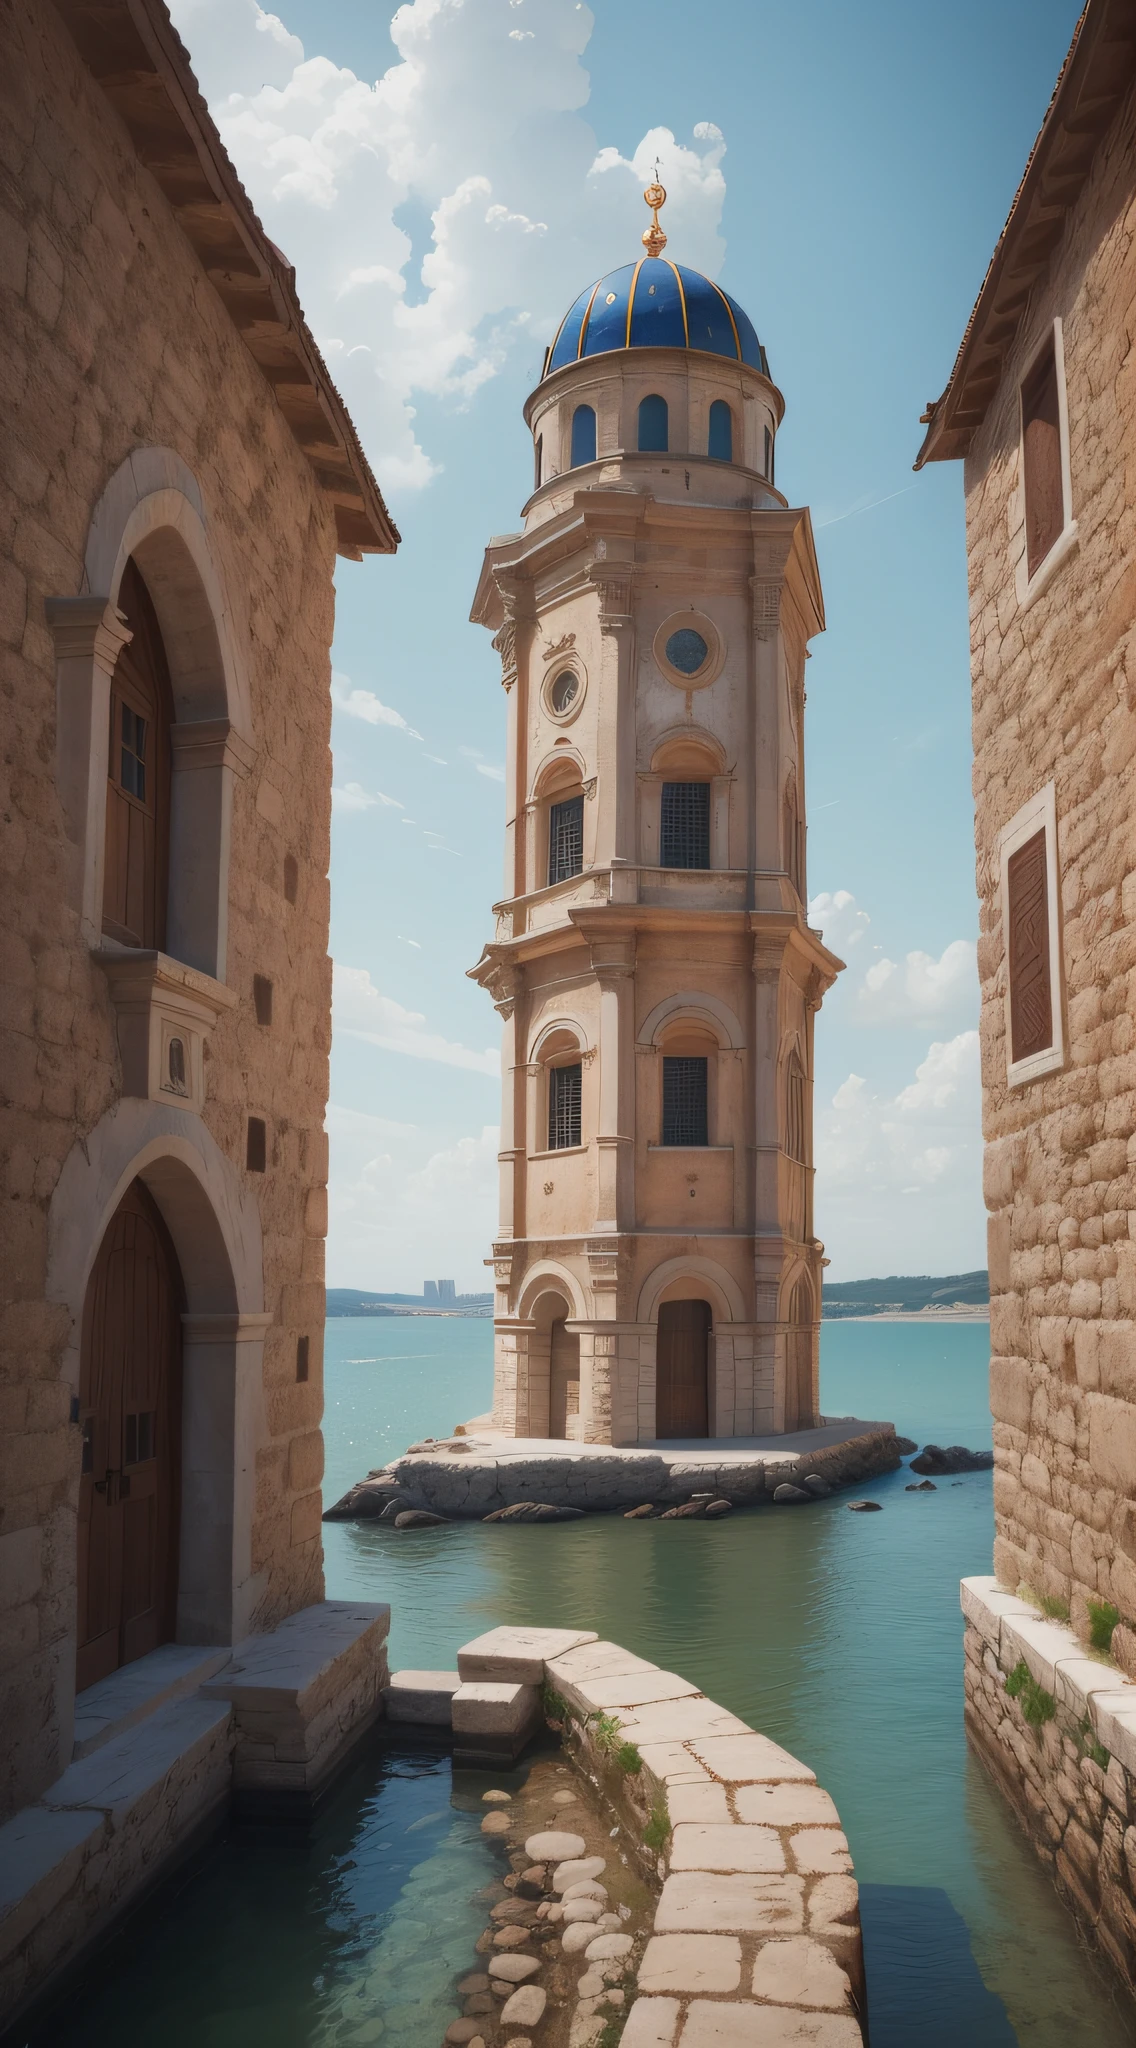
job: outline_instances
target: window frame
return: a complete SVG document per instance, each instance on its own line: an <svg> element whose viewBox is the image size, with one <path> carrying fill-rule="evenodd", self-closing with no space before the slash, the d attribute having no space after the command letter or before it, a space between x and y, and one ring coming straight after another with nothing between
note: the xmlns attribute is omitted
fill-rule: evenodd
<svg viewBox="0 0 1136 2048"><path fill-rule="evenodd" d="M1062 320L1055 317L1035 346L1017 383L1018 461L1017 483L1020 549L1014 576L1020 605L1027 606L1042 592L1078 542L1078 527L1073 515L1068 410ZM1062 528L1032 573L1029 568L1026 496L1024 392L1048 350L1052 349L1057 389L1060 475L1062 499Z"/></svg>
<svg viewBox="0 0 1136 2048"><path fill-rule="evenodd" d="M545 1153L534 1156L544 1156L583 1149L583 1063L582 1050L577 1049L575 1057L558 1057L546 1063L545 1116L545 1134L547 1141ZM577 1099L576 1104L576 1134L562 1142L556 1137L555 1120L557 1113L555 1076L570 1073L576 1076Z"/></svg>
<svg viewBox="0 0 1136 2048"><path fill-rule="evenodd" d="M707 452L709 459L733 464L734 458L734 416L732 407L727 400L719 397L712 400L708 409L707 420ZM726 426L726 434L729 444L729 452L724 455L716 453L713 447L715 417L725 414Z"/></svg>
<svg viewBox="0 0 1136 2048"><path fill-rule="evenodd" d="M711 1057L709 1051L702 1053L668 1051L664 1048L661 1056L660 1085L660 1148L670 1150L708 1150L711 1145ZM704 1121L702 1137L687 1139L669 1137L667 1133L667 1062L676 1063L680 1061L700 1065L703 1073L704 1093L702 1108Z"/></svg>
<svg viewBox="0 0 1136 2048"><path fill-rule="evenodd" d="M1066 1061L1059 880L1055 785L1052 780L1020 809L999 834L998 843L1005 993L1004 1004L1007 1085L1011 1088L1023 1086L1063 1067ZM1010 965L1009 864L1012 855L1039 833L1044 830L1045 841L1051 1030L1052 1045L1015 1063L1013 1056Z"/></svg>
<svg viewBox="0 0 1136 2048"><path fill-rule="evenodd" d="M563 794L551 792L547 803L546 822L545 886L551 888L578 878L585 870L584 843L584 808L585 798L582 789L570 789ZM569 805L579 806L580 832L580 864L566 873L553 874L554 814Z"/></svg>
<svg viewBox="0 0 1136 2048"><path fill-rule="evenodd" d="M713 778L709 776L699 777L680 777L663 775L660 785L659 845L659 867L673 872L706 873L712 870L712 863L714 829ZM705 860L679 863L665 857L668 850L665 841L667 826L667 790L705 790Z"/></svg>
<svg viewBox="0 0 1136 2048"><path fill-rule="evenodd" d="M589 401L582 399L573 407L569 422L569 466L570 470L585 466L598 460L598 419L595 407ZM576 423L585 412L591 416L591 452L578 461L576 452Z"/></svg>
<svg viewBox="0 0 1136 2048"><path fill-rule="evenodd" d="M669 403L664 394L657 392L648 392L638 401L636 409L636 453L670 453L669 440ZM643 418L643 408L648 405L657 405L663 408L664 441L662 446L644 446L642 440Z"/></svg>

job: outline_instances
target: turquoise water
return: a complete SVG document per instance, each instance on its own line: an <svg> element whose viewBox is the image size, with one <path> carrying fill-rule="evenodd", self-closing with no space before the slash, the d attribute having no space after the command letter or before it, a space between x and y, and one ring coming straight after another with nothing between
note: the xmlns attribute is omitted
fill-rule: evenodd
<svg viewBox="0 0 1136 2048"><path fill-rule="evenodd" d="M808 1761L839 1804L862 1885L873 1997L873 2048L1002 2048L1115 2048L1136 2038L1130 2009L1077 1942L1072 1923L988 1778L967 1752L962 1723L960 1576L989 1570L993 1535L990 1474L942 1482L935 1494L906 1494L906 1471L872 1485L883 1513L852 1517L839 1498L794 1513L764 1509L716 1523L628 1523L615 1516L544 1527L458 1524L408 1537L376 1524L326 1524L328 1593L392 1601L392 1666L452 1667L460 1643L502 1621L590 1626L683 1675ZM440 1435L489 1406L492 1328L480 1321L332 1319L327 1325L327 1499L422 1435ZM987 1325L848 1323L825 1324L822 1341L823 1411L887 1419L918 1440L989 1445Z"/></svg>

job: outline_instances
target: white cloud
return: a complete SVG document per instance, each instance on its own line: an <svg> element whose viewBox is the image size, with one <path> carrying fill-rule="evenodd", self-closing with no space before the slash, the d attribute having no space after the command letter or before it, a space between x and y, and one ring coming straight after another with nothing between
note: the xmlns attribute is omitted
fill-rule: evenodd
<svg viewBox="0 0 1136 2048"><path fill-rule="evenodd" d="M913 1080L892 1095L875 1093L863 1077L850 1073L827 1104L818 1100L815 1112L816 1195L819 1230L833 1264L833 1278L907 1271L954 1271L974 1269L985 1261L981 1181L979 1042L976 1030L931 1045Z"/></svg>
<svg viewBox="0 0 1136 2048"><path fill-rule="evenodd" d="M496 1226L499 1132L495 1125L450 1141L437 1132L373 1116L332 1103L327 1116L330 1151L328 1278L331 1285L354 1285L410 1291L420 1286L423 1275L443 1271L456 1277L459 1291L489 1291L493 1282L484 1265Z"/></svg>
<svg viewBox="0 0 1136 2048"><path fill-rule="evenodd" d="M333 672L331 694L333 706L347 716L361 720L374 726L388 726L405 732L409 737L421 741L422 735L408 723L401 713L383 703L376 694L368 690L352 686L349 678L339 672Z"/></svg>
<svg viewBox="0 0 1136 2048"><path fill-rule="evenodd" d="M335 964L333 979L333 1030L391 1051L496 1077L500 1071L500 1057L497 1047L478 1052L427 1030L425 1016L407 1009L375 987L367 970Z"/></svg>
<svg viewBox="0 0 1136 2048"><path fill-rule="evenodd" d="M856 1011L861 1022L891 1024L933 1024L938 1020L977 1014L978 987L975 945L971 941L957 940L949 943L938 960L920 950L909 952L901 964L884 957L868 968L856 995Z"/></svg>
<svg viewBox="0 0 1136 2048"><path fill-rule="evenodd" d="M663 127L647 132L629 157L597 140L582 114L590 87L581 59L593 27L592 13L577 0L524 0L523 28L513 0L411 0L397 9L390 27L397 60L372 84L317 54L306 56L300 41L252 0L172 0L172 12L225 143L269 232L295 266L303 303L386 488L418 488L437 473L437 463L417 439L412 398L416 390L467 402L521 340L536 357L573 297L597 272L635 257L645 216L640 194L658 164L668 190L667 229L684 260L714 274L722 262L723 140L714 123L699 122L688 146ZM394 217L409 199L432 218L432 241L415 272L411 239Z"/></svg>
<svg viewBox="0 0 1136 2048"><path fill-rule="evenodd" d="M405 807L397 800L381 792L368 792L359 782L350 782L343 785L333 785L332 794L333 809L349 813L363 812L376 807L389 807L401 810Z"/></svg>
<svg viewBox="0 0 1136 2048"><path fill-rule="evenodd" d="M822 892L808 902L808 918L811 925L821 931L825 944L842 958L861 942L870 925L869 915L857 905L855 897L846 889L833 892Z"/></svg>
<svg viewBox="0 0 1136 2048"><path fill-rule="evenodd" d="M486 763L480 762L476 764L477 772L488 779L501 783L505 780L505 767Z"/></svg>

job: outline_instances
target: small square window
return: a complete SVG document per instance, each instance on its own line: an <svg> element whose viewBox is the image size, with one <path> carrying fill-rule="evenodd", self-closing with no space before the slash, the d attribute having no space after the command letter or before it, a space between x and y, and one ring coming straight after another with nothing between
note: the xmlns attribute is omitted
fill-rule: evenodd
<svg viewBox="0 0 1136 2048"><path fill-rule="evenodd" d="M261 975L254 975L253 984L254 1007L257 1023L261 1026L270 1026L272 1022L273 1008L273 984L271 980Z"/></svg>
<svg viewBox="0 0 1136 2048"><path fill-rule="evenodd" d="M262 1118L249 1117L247 1123L246 1152L246 1169L251 1172L264 1173L266 1169L267 1143L266 1123Z"/></svg>
<svg viewBox="0 0 1136 2048"><path fill-rule="evenodd" d="M580 1146L582 1140L582 1063L549 1068L549 1129L548 1146L549 1150Z"/></svg>
<svg viewBox="0 0 1136 2048"><path fill-rule="evenodd" d="M297 1339L296 1358L296 1383L306 1383L309 1378L309 1338L306 1334Z"/></svg>
<svg viewBox="0 0 1136 2048"><path fill-rule="evenodd" d="M662 1142L664 1146L708 1146L708 1060L702 1056L663 1056L663 1117Z"/></svg>
<svg viewBox="0 0 1136 2048"><path fill-rule="evenodd" d="M999 836L1003 938L1005 950L1005 1001L1008 1083L1013 1088L1033 1081L1063 1066L1065 1056L1060 970L1061 924L1055 790L1052 782L1019 811Z"/></svg>

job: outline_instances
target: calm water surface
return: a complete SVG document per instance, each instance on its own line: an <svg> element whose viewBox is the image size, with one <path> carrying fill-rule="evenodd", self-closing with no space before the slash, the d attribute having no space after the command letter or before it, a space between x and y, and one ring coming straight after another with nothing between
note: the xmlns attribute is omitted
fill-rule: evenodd
<svg viewBox="0 0 1136 2048"><path fill-rule="evenodd" d="M991 1569L992 1510L989 1474L942 1481L934 1494L905 1494L906 1471L872 1485L883 1513L853 1517L839 1498L796 1513L759 1510L716 1523L628 1523L617 1517L543 1527L456 1525L407 1537L375 1524L326 1524L328 1593L391 1600L393 1665L452 1668L459 1645L501 1621L591 1627L686 1677L809 1762L839 1804L862 1886L872 1988L872 2048L1113 2048L1136 2040L1130 2009L1077 1944L1071 1921L984 1773L963 1740L959 1577ZM490 1405L492 1326L476 1320L331 1319L327 1326L327 1499L422 1435L441 1435ZM848 1323L825 1324L822 1339L823 1410L889 1420L920 1441L989 1445L987 1325Z"/></svg>

